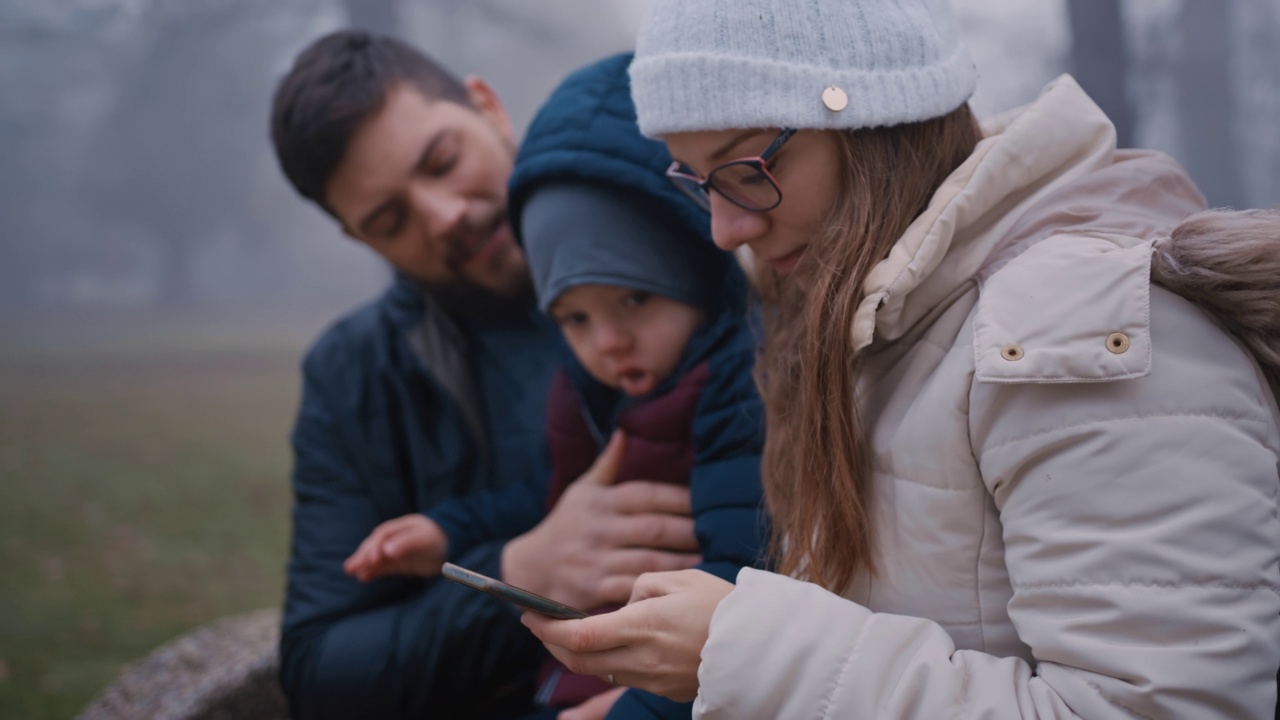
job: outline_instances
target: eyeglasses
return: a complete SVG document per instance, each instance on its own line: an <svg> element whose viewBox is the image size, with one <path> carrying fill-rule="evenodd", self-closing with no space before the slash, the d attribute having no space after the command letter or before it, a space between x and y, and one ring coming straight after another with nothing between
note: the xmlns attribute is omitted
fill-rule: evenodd
<svg viewBox="0 0 1280 720"><path fill-rule="evenodd" d="M782 193L768 166L771 158L799 130L785 127L759 156L739 159L721 165L713 169L704 180L689 168L678 161L673 161L666 174L677 187L706 210L710 210L709 190L715 190L732 203L746 210L763 212L774 209L781 203Z"/></svg>

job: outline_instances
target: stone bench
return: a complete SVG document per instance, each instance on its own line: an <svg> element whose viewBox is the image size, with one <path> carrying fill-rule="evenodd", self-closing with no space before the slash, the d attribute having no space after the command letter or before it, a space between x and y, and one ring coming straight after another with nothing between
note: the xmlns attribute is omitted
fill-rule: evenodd
<svg viewBox="0 0 1280 720"><path fill-rule="evenodd" d="M277 682L280 611L272 609L252 612L219 620L161 646L144 659L130 665L87 706L80 716L80 720L288 720L286 702Z"/></svg>

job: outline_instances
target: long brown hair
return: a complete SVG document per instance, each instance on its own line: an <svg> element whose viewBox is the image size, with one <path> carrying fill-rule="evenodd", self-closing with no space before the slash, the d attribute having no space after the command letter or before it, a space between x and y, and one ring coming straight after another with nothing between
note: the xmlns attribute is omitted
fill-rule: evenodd
<svg viewBox="0 0 1280 720"><path fill-rule="evenodd" d="M790 278L782 280L770 268L760 271L756 279L763 303L765 339L755 371L766 410L767 436L762 463L762 478L773 521L772 555L781 573L800 576L836 592L843 591L859 570L875 571L872 559L873 532L869 499L871 450L866 421L860 414L854 396L864 359L852 349L850 330L867 275L925 208L943 181L970 156L982 135L967 105L941 118L911 124L838 133L843 151L840 194L823 235L812 243Z"/></svg>
<svg viewBox="0 0 1280 720"><path fill-rule="evenodd" d="M1275 397L1280 401L1280 209L1243 211L1211 210L1188 217L1166 238L1154 244L1152 280L1187 299L1214 315L1230 332L1246 346L1259 363Z"/></svg>

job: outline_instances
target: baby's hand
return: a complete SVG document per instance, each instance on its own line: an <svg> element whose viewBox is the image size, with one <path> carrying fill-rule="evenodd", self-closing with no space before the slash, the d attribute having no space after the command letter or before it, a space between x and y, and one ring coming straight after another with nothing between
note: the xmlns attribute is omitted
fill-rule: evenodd
<svg viewBox="0 0 1280 720"><path fill-rule="evenodd" d="M414 575L428 577L438 575L447 555L448 538L435 522L420 514L410 514L383 523L375 528L343 565L344 571L364 583L389 575Z"/></svg>

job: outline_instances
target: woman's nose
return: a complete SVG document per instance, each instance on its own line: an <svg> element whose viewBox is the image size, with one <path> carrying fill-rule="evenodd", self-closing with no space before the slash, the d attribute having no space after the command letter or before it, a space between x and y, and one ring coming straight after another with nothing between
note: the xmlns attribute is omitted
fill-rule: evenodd
<svg viewBox="0 0 1280 720"><path fill-rule="evenodd" d="M711 230L714 243L723 250L732 251L749 242L762 236L767 229L768 223L765 213L748 211L732 203L716 192L711 192Z"/></svg>

